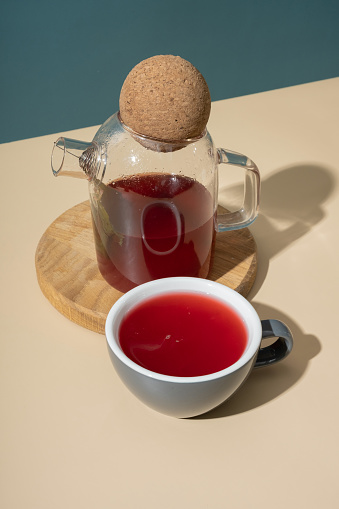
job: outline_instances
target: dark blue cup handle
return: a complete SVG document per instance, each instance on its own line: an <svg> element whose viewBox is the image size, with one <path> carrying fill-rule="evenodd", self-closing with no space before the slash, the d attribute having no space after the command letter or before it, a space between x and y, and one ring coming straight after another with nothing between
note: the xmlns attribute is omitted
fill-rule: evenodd
<svg viewBox="0 0 339 509"><path fill-rule="evenodd" d="M261 320L262 328L262 339L271 338L278 338L273 344L259 349L257 359L254 368L261 367L276 363L287 357L291 351L293 346L293 337L288 327L282 322L278 320L270 319L270 320Z"/></svg>

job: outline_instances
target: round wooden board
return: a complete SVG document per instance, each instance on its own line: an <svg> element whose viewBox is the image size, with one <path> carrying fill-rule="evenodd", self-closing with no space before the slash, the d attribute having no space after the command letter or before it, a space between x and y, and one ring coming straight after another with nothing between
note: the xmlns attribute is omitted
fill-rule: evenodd
<svg viewBox="0 0 339 509"><path fill-rule="evenodd" d="M90 205L88 200L66 211L51 224L41 238L37 247L35 260L38 282L43 293L55 308L70 320L84 327L104 335L105 320L109 310L122 294L107 283L100 274L97 264L92 228ZM254 283L257 267L257 253L255 241L248 229L244 229L218 233L216 243L213 266L208 278L230 287L246 297Z"/></svg>

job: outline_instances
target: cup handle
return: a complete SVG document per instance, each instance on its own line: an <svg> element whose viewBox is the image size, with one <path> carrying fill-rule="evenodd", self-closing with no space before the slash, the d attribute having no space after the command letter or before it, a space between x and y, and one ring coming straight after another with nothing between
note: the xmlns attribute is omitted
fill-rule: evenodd
<svg viewBox="0 0 339 509"><path fill-rule="evenodd" d="M243 228L248 226L254 221L257 216L258 212L260 196L260 175L259 170L255 163L245 155L221 148L217 148L218 164L228 164L240 167L245 170L245 182L244 199L242 207L237 211L218 215L218 231L225 231Z"/></svg>
<svg viewBox="0 0 339 509"><path fill-rule="evenodd" d="M277 362L285 358L291 352L293 345L293 337L288 327L282 322L278 320L270 319L270 320L261 320L262 328L262 339L276 337L277 339L273 344L259 349L259 350L256 362L254 366L255 368L269 365Z"/></svg>

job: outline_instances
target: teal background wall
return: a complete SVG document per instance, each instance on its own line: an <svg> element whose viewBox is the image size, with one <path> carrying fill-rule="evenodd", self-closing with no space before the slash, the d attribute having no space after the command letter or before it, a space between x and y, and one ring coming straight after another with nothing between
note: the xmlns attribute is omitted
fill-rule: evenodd
<svg viewBox="0 0 339 509"><path fill-rule="evenodd" d="M212 100L218 100L339 76L339 0L194 0L139 0L0 0L0 28L1 110L0 143L100 124L117 109L121 86L130 69L140 61L153 55L171 53L188 59L201 71L209 85Z"/></svg>

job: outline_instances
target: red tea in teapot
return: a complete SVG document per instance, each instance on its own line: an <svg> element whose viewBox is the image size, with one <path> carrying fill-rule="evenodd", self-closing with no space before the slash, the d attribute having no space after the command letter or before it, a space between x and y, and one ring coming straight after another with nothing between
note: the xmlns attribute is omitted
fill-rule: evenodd
<svg viewBox="0 0 339 509"><path fill-rule="evenodd" d="M101 195L97 201L97 209L92 211L93 222L98 264L101 273L109 284L119 290L124 292L138 285L154 279L176 276L207 277L210 268L212 249L216 234L215 215L212 197L207 189L193 178L179 175L150 173L133 175L114 181L107 185L102 184L100 188Z"/></svg>

